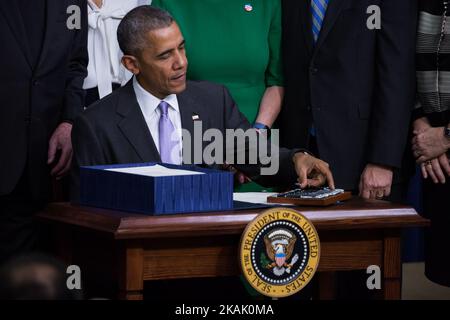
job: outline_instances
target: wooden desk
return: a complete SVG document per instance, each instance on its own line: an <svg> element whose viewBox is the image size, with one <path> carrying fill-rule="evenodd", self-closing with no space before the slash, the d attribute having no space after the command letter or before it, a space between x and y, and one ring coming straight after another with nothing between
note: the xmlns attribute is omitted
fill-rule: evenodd
<svg viewBox="0 0 450 320"><path fill-rule="evenodd" d="M213 213L155 217L92 208L72 206L66 203L55 203L38 215L56 232L59 256L67 263L80 265L85 283L94 287L102 281L111 284L112 290L116 290L118 298L127 299L142 299L144 281L151 280L199 277L211 277L237 275L240 273L238 261L238 243L245 227L261 211L255 210L219 212ZM364 270L370 265L380 265L383 274L382 291L384 299L401 299L401 228L416 226L426 226L428 222L422 218L411 208L382 201L367 201L356 198L342 204L326 208L314 208L308 207L296 208L313 222L319 233L321 244L321 257L319 267L319 286L327 288L320 293L320 298L331 298L326 275L330 272L345 270Z"/></svg>

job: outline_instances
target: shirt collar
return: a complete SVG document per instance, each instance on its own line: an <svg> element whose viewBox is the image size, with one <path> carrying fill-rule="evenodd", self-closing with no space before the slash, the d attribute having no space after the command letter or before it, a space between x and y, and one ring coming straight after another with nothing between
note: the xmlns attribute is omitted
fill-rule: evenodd
<svg viewBox="0 0 450 320"><path fill-rule="evenodd" d="M138 102L143 110L145 110L148 115L150 115L157 110L159 105L161 101L165 101L169 104L171 108L177 112L179 112L179 107L178 103L177 96L174 94L169 95L162 100L153 95L142 87L137 80L137 79L134 75L133 80L133 86Z"/></svg>

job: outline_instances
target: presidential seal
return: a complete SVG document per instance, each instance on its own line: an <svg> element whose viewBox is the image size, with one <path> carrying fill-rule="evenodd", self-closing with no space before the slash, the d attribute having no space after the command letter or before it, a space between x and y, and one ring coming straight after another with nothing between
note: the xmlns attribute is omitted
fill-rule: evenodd
<svg viewBox="0 0 450 320"><path fill-rule="evenodd" d="M240 247L240 261L243 274L250 285L263 295L276 298L289 296L303 289L313 277L317 269L320 257L320 244L318 234L312 223L300 213L292 209L286 208L272 208L257 216L246 228L242 237Z"/></svg>

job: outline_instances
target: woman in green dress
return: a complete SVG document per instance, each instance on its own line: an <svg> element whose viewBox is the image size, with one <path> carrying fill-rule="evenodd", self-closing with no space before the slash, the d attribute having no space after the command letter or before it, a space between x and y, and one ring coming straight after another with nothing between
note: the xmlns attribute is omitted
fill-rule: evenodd
<svg viewBox="0 0 450 320"><path fill-rule="evenodd" d="M186 41L186 50L189 63L188 78L192 80L205 80L223 84L228 88L240 110L257 129L270 128L276 119L280 111L284 94L283 85L281 58L281 0L153 0L152 5L169 11L180 26ZM247 186L238 191L247 191L259 189L252 186Z"/></svg>

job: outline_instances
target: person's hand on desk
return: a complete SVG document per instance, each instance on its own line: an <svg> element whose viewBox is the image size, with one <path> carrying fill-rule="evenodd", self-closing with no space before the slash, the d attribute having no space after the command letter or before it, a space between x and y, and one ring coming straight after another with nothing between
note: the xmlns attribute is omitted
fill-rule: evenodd
<svg viewBox="0 0 450 320"><path fill-rule="evenodd" d="M373 164L367 164L361 176L359 186L359 196L365 199L381 199L390 195L393 177L393 172L391 168L384 166Z"/></svg>
<svg viewBox="0 0 450 320"><path fill-rule="evenodd" d="M321 187L327 182L329 187L335 190L335 186L333 176L329 167L329 164L306 153L302 152L298 152L293 156L293 160L298 177L298 182L301 188L314 187Z"/></svg>

